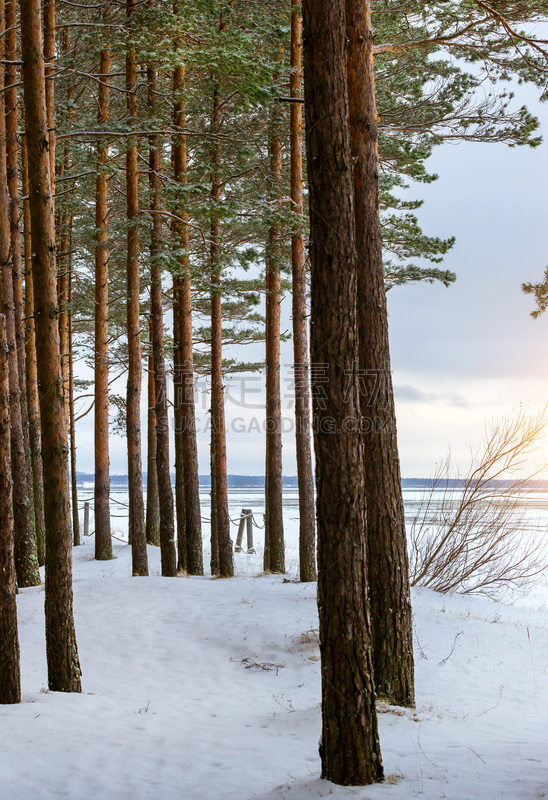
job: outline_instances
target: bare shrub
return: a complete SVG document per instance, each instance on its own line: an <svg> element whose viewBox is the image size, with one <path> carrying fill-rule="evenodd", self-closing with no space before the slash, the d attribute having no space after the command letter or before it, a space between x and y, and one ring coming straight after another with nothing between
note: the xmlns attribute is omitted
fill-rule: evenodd
<svg viewBox="0 0 548 800"><path fill-rule="evenodd" d="M540 440L546 435L548 424L547 409L534 414L524 407L515 412L487 424L483 444L470 448L470 465L464 474L454 473L450 453L438 468L432 483L421 500L410 528L410 562L411 584L428 587L440 592L478 593L496 597L509 588L523 588L548 566L546 527L539 518L531 519L532 492L536 488L530 484L547 465L526 469ZM457 477L458 485L450 479Z"/></svg>

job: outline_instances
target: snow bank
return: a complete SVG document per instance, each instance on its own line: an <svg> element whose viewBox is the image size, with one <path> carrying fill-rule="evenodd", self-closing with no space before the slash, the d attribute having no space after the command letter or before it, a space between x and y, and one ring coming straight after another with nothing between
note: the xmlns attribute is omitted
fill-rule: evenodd
<svg viewBox="0 0 548 800"><path fill-rule="evenodd" d="M115 546L115 561L95 563L91 539L75 550L75 614L83 677L83 695L48 693L44 649L43 587L22 590L18 598L23 686L22 705L0 707L0 787L6 800L45 800L53 797L86 800L213 800L239 798L278 800L413 798L458 800L544 797L548 790L548 767L545 713L547 702L548 632L546 628L546 592L508 606L477 598L443 597L427 590L414 591L417 712L380 706L380 732L387 783L371 787L344 789L320 780L317 746L320 729L320 674L314 585L286 582L280 577L248 577L260 558L237 554L236 565L247 574L228 581L208 578L131 578L129 547ZM151 572L159 573L159 549L149 548Z"/></svg>

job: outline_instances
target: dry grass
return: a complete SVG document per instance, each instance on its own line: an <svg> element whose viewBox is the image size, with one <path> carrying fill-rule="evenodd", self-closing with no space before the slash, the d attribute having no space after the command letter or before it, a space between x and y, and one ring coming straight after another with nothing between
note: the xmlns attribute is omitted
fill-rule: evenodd
<svg viewBox="0 0 548 800"><path fill-rule="evenodd" d="M546 409L535 414L521 408L516 412L487 425L483 444L470 450L470 465L465 474L458 475L462 488L458 494L448 487L448 479L454 477L450 453L434 476L433 487L425 493L411 526L410 536L411 584L429 587L439 592L479 593L495 597L508 588L524 588L548 565L545 529L541 524L528 518L526 500L531 491L529 484L546 467L545 463L529 471L526 477L520 477L538 447L538 441L545 436L548 425ZM493 482L502 479L512 479L512 486L496 486Z"/></svg>

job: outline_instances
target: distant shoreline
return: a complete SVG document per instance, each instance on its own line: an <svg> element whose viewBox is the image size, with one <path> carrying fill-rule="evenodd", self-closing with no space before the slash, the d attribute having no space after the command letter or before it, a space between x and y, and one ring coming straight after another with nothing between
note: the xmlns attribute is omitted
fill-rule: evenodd
<svg viewBox="0 0 548 800"><path fill-rule="evenodd" d="M436 481L431 478L402 478L402 489L427 489L436 484L438 489L457 490L462 488L463 482L459 479L449 479L441 481ZM264 488L265 480L264 476L228 475L228 489ZM110 475L110 484L112 489L124 489L128 487L128 480L127 475ZM94 474L77 472L77 485L82 488L88 488L94 485ZM298 489L298 476L283 476L283 487L287 489ZM497 480L489 482L489 485L495 488L510 488L517 482L512 480ZM536 480L527 483L529 489L548 490L548 480ZM200 489L209 489L211 485L210 475L200 475L199 480ZM143 473L143 484L147 486L147 473ZM172 483L175 484L175 475L172 473Z"/></svg>

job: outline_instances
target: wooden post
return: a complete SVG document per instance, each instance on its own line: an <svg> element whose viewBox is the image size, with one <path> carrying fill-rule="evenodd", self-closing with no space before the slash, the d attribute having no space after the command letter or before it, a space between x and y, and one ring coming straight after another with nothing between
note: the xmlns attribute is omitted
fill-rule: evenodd
<svg viewBox="0 0 548 800"><path fill-rule="evenodd" d="M85 502L84 507L84 535L85 537L89 536L89 512L90 506L89 502Z"/></svg>
<svg viewBox="0 0 548 800"><path fill-rule="evenodd" d="M238 531L235 549L235 552L241 552L242 548L241 546L242 544L244 530L247 510L242 508L241 514L241 518L240 518Z"/></svg>
<svg viewBox="0 0 548 800"><path fill-rule="evenodd" d="M247 519L247 550L248 554L254 554L255 552L253 538L253 516L252 509L246 509Z"/></svg>

